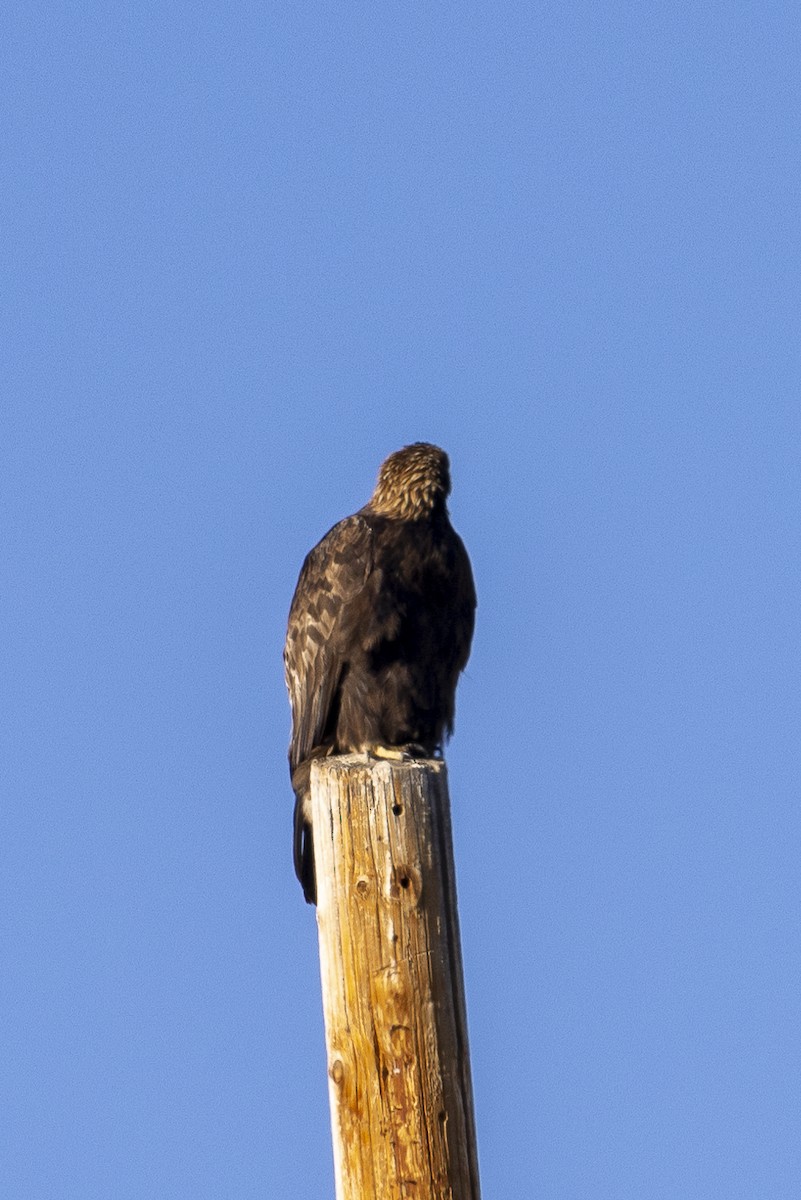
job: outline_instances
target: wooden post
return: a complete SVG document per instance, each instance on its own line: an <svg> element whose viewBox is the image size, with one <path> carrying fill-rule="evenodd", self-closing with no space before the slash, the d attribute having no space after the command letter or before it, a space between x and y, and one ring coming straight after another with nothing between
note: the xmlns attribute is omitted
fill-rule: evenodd
<svg viewBox="0 0 801 1200"><path fill-rule="evenodd" d="M479 1200L479 1184L446 770L442 761L389 762L355 755L316 760L311 777L318 902L317 913L326 1037L337 1200Z"/></svg>

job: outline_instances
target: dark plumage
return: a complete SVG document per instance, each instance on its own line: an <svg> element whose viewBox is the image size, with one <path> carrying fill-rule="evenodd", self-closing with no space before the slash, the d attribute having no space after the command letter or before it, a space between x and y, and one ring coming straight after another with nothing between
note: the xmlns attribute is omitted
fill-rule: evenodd
<svg viewBox="0 0 801 1200"><path fill-rule="evenodd" d="M302 567L289 614L284 663L293 717L289 761L295 797L294 865L308 903L316 900L309 800L309 768L314 757L360 751L380 756L389 748L405 748L408 753L432 757L453 729L456 681L468 658L473 630L476 599L470 564L463 543L450 524L446 503L450 488L449 461L441 448L418 442L391 455L382 465L372 498L360 511L336 524L308 555Z"/></svg>

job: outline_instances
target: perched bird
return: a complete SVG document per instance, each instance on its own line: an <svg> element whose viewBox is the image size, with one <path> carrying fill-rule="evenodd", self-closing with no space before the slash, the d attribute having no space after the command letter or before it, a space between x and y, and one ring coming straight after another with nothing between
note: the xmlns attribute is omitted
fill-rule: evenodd
<svg viewBox="0 0 801 1200"><path fill-rule="evenodd" d="M451 526L446 503L450 490L449 459L442 449L420 441L391 454L381 466L373 496L361 510L336 524L308 554L302 567L290 609L283 662L293 718L288 762L296 798L294 816L294 865L308 903L316 903L309 783L310 765L315 757L356 752L391 758L435 756L453 729L456 682L468 659L473 630L476 598L470 562L462 541Z"/></svg>

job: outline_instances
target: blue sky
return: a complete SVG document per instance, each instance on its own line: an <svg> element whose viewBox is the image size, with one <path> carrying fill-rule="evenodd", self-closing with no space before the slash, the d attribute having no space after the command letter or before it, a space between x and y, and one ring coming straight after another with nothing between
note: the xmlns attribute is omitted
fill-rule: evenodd
<svg viewBox="0 0 801 1200"><path fill-rule="evenodd" d="M3 513L0 876L4 1139L0 1191L13 1200L216 1200L334 1195L315 925L291 873L287 706L280 657L287 609L303 555L331 524L366 501L382 457L413 439L440 442L453 460L452 516L473 557L480 603L473 655L461 684L449 763L483 1194L561 1200L795 1200L801 1188L799 810L799 13L793 4L292 4L89 4L18 4L4 16L0 492Z"/></svg>

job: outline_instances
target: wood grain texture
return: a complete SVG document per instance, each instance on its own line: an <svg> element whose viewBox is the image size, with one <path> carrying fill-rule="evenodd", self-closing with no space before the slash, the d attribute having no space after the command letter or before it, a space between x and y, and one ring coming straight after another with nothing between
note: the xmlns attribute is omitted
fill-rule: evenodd
<svg viewBox="0 0 801 1200"><path fill-rule="evenodd" d="M354 755L315 761L311 774L318 899L317 914L338 1200L480 1200L446 769L442 761L376 762Z"/></svg>

